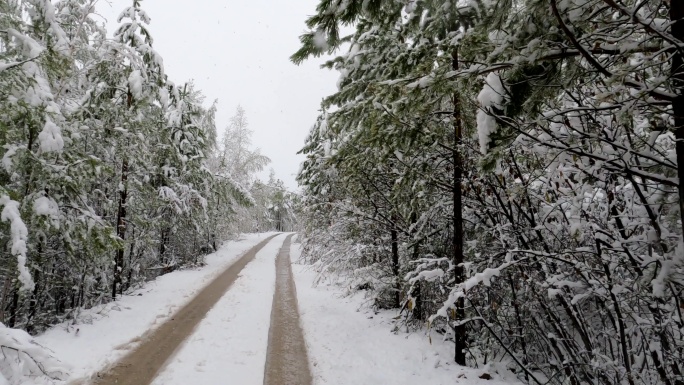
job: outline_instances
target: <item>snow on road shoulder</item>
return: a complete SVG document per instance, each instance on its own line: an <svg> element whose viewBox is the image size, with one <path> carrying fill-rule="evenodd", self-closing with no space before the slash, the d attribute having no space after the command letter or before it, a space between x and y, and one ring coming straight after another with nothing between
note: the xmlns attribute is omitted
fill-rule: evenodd
<svg viewBox="0 0 684 385"><path fill-rule="evenodd" d="M70 378L75 379L87 376L113 363L138 344L138 337L164 321L228 266L252 247L272 234L246 234L236 241L230 241L221 246L218 251L206 257L206 265L202 268L177 271L161 276L128 295L124 295L114 302L87 310L81 313L75 325L70 321L53 327L35 338L38 343L52 350L57 358L73 368Z"/></svg>
<svg viewBox="0 0 684 385"><path fill-rule="evenodd" d="M247 385L262 385L268 342L272 301L275 287L275 258L287 235L280 235L266 245L243 270L238 278L200 323L192 334L169 361L153 383L153 385L182 385L191 384L214 385L232 384Z"/></svg>
<svg viewBox="0 0 684 385"><path fill-rule="evenodd" d="M312 284L317 274L306 265L292 264L297 290L300 315L315 385L380 384L405 385L426 384L433 385L452 384L477 385L498 385L519 383L511 375L504 379L490 371L460 367L453 362L453 343L440 341L439 335L432 335L432 344L423 332L392 334L392 317L397 316L395 311L382 311L377 313L363 306L364 300L362 293L349 297L343 297L340 287L323 283L315 287ZM300 244L292 244L291 261L298 261L301 253ZM478 378L486 372L495 379L487 380Z"/></svg>

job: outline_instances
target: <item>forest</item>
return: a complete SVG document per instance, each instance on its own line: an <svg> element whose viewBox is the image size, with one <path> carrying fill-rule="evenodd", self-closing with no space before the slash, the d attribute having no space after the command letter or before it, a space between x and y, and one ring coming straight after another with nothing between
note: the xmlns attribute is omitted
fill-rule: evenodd
<svg viewBox="0 0 684 385"><path fill-rule="evenodd" d="M684 2L679 0L315 0L291 62L323 60L322 70L338 73L337 91L322 100L319 114L299 152L303 160L297 179L301 191L291 193L273 171L266 182L258 178L271 160L254 146L246 110L238 106L224 131L216 123L217 102L208 100L192 81L176 84L166 74L142 0L132 0L115 21L113 37L96 13L96 0L0 0L0 349L16 350L17 340L78 318L81 312L111 302L174 270L198 268L222 243L242 233L297 231L302 250L301 262L314 266L317 282L340 281L349 295L364 292L372 309L395 311L394 334L425 333L425 339L448 341L454 363L472 368L497 366L529 385L684 385ZM0 381L12 362L0 359Z"/></svg>
<svg viewBox="0 0 684 385"><path fill-rule="evenodd" d="M204 255L214 251L223 241L238 233L291 229L295 198L273 174L267 183L255 177L271 160L253 148L246 112L239 106L222 137L218 137L215 119L216 103L209 104L192 82L176 85L166 76L162 57L154 50L149 18L137 0L121 12L113 39L97 15L94 0L0 0L0 211L0 322L10 328L22 329L34 334L62 321L76 318L81 310L107 302L157 276L180 268L202 265Z"/></svg>
<svg viewBox="0 0 684 385"><path fill-rule="evenodd" d="M339 72L338 91L324 99L319 117L301 151L307 158L297 179L303 188L301 223L304 236L304 258L316 266L322 278L333 275L346 281L350 291L369 290L375 307L399 310L398 330L428 328L430 337L453 340L455 362L471 366L500 362L527 384L684 384L684 241L684 2L672 0L321 0L306 24L308 31L300 37L302 47L290 58L296 63L331 54L324 67Z"/></svg>

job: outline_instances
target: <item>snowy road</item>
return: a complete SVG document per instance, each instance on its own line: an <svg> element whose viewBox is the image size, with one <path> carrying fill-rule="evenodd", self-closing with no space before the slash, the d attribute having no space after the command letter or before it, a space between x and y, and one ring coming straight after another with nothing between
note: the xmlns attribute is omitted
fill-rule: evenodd
<svg viewBox="0 0 684 385"><path fill-rule="evenodd" d="M36 339L72 367L70 382L53 382L61 385L108 384L163 385L346 385L350 384L439 385L498 385L519 383L503 365L489 365L476 369L465 368L452 364L453 344L434 334L430 340L423 332L391 334L396 316L396 311L375 311L364 304L367 300L362 293L342 297L345 285L334 280L311 285L318 277L311 267L290 263L298 260L302 250L297 243L291 245L292 236L282 234L273 236L253 234L240 241L227 244L216 253L207 257L208 263L205 270L174 272L98 311L113 309L90 322L57 326ZM483 379L485 374L493 379Z"/></svg>
<svg viewBox="0 0 684 385"><path fill-rule="evenodd" d="M102 374L95 380L93 384L102 385L116 384L121 385L145 385L151 383L165 363L173 356L177 349L190 335L194 335L195 328L200 321L206 322L205 316L224 295L224 294L237 279L245 266L249 264L273 237L271 237L261 242L246 253L206 287L192 300L182 308L170 319L153 331L138 347L123 358L108 371ZM167 384L171 382L165 381L161 383ZM219 309L224 307L219 305Z"/></svg>
<svg viewBox="0 0 684 385"><path fill-rule="evenodd" d="M143 339L140 345L92 382L97 385L176 385L192 383L203 384L224 384L311 385L311 377L303 334L299 324L296 293L289 254L292 235L268 238L249 250L172 317Z"/></svg>

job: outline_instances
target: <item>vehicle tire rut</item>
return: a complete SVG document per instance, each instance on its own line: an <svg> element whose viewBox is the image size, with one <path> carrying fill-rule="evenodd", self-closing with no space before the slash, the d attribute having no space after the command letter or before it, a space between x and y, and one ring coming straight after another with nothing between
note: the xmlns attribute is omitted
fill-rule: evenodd
<svg viewBox="0 0 684 385"><path fill-rule="evenodd" d="M290 252L290 246L292 235L286 238L276 260L276 283L271 314L267 355L263 385L311 385L312 377L310 372L306 346L300 325L296 289L291 267Z"/></svg>

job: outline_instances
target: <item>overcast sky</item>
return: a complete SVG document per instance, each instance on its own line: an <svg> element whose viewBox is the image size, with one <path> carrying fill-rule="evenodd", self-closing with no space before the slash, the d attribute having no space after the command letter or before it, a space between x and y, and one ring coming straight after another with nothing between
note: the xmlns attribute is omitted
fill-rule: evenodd
<svg viewBox="0 0 684 385"><path fill-rule="evenodd" d="M337 73L319 68L323 59L313 59L297 67L287 58L299 48L298 36L305 31L305 18L315 12L318 0L289 0L285 1L263 0L194 0L190 1L142 0L142 7L152 19L149 29L154 40L153 48L163 56L166 72L172 81L180 85L191 78L207 98L207 104L214 99L218 99L217 125L220 136L238 104L245 109L253 136L253 144L270 158L277 177L283 180L290 189L296 189L295 175L303 158L295 153L303 146L304 140L317 115L321 99L336 90ZM107 19L108 30L112 31L117 27L116 18L123 9L132 4L132 0L100 0L97 6L98 13Z"/></svg>

